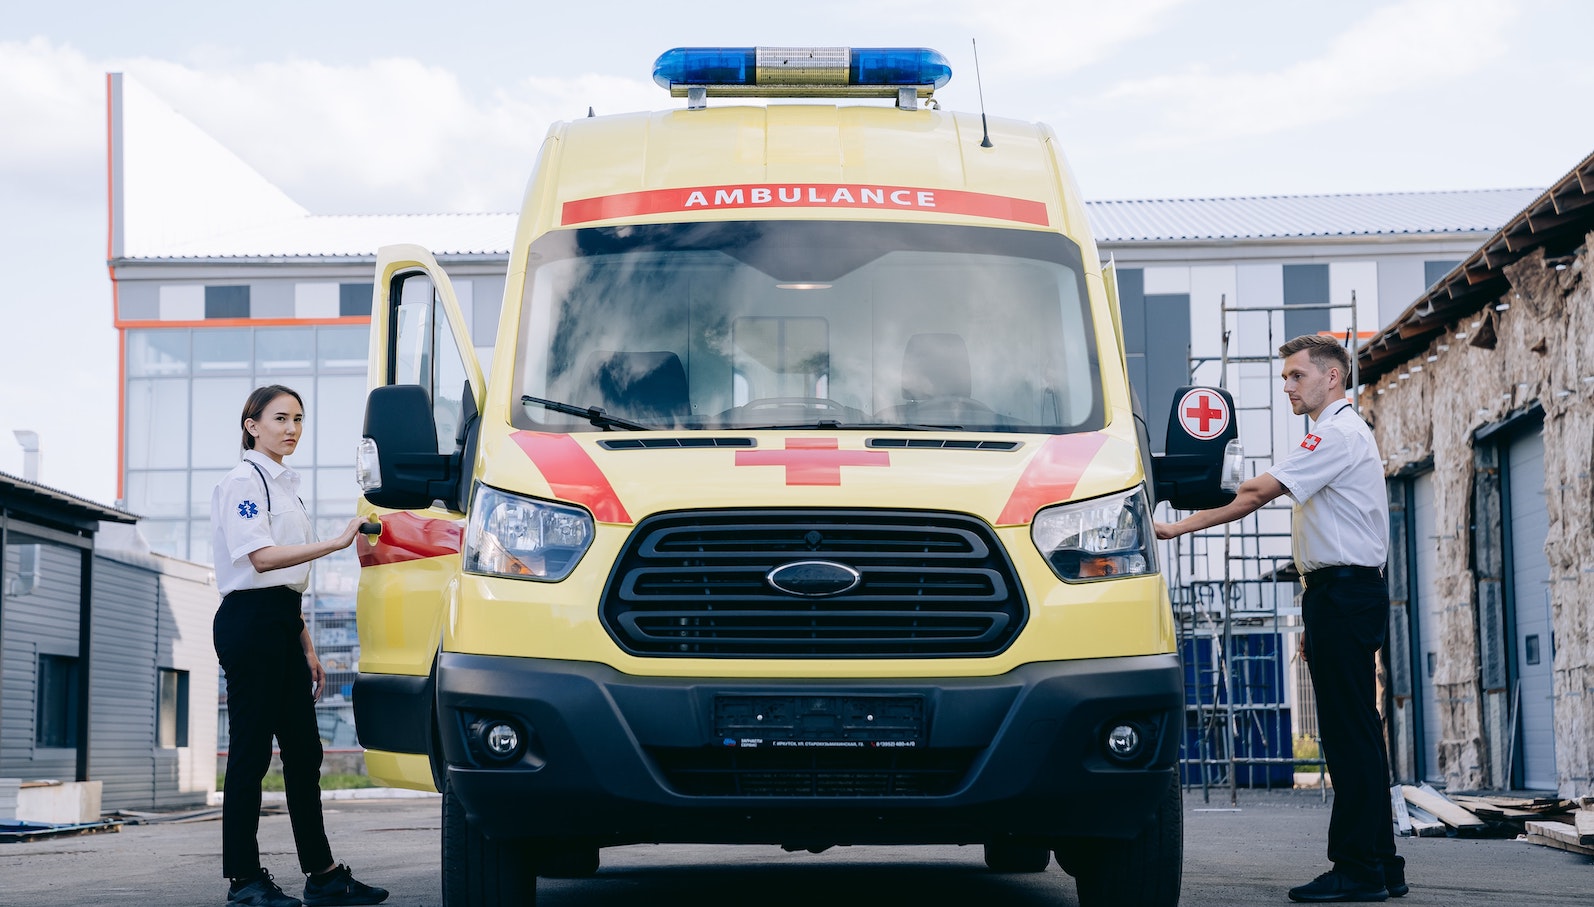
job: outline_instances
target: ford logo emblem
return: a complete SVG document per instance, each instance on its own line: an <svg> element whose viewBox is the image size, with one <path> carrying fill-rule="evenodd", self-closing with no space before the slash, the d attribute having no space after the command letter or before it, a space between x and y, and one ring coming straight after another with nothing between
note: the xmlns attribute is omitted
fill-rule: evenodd
<svg viewBox="0 0 1594 907"><path fill-rule="evenodd" d="M855 588L861 581L861 574L851 566L829 561L810 560L787 563L774 568L766 574L766 581L772 588L790 595L805 597L824 597L842 594Z"/></svg>

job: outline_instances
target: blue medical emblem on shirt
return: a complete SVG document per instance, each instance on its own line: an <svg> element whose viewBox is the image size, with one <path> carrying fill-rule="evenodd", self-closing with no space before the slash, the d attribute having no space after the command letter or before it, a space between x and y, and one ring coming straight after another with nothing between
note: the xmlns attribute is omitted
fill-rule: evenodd
<svg viewBox="0 0 1594 907"><path fill-rule="evenodd" d="M237 508L241 517L245 519L253 519L258 515L259 511L257 506L254 502L246 500L238 504Z"/></svg>

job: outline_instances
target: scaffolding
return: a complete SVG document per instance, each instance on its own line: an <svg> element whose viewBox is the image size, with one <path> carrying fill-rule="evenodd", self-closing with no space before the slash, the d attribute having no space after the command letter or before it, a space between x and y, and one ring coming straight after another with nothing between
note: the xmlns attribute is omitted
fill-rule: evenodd
<svg viewBox="0 0 1594 907"><path fill-rule="evenodd" d="M1290 547L1290 502L1286 496L1235 522L1183 536L1168 543L1169 583L1185 674L1186 711L1180 758L1181 779L1187 790L1199 787L1208 803L1214 789L1227 789L1231 805L1236 803L1238 787L1293 787L1296 765L1313 766L1326 799L1321 750L1295 755L1297 736L1317 741L1317 730L1310 681L1298 652L1301 623L1296 574ZM1260 308L1230 306L1226 294L1220 302L1223 328L1221 354L1217 358L1189 356L1190 383L1198 383L1213 364L1219 369L1218 384L1235 396L1234 411L1245 449L1245 476L1255 477L1278 459L1280 436L1290 434L1290 425L1279 418L1274 352L1281 343L1273 313L1343 310L1347 305L1322 304ZM1260 316L1266 324L1267 355L1232 354L1231 340L1242 316ZM1352 292L1346 343L1352 344L1352 388L1357 385L1353 339L1357 336L1355 296ZM1302 709L1291 715L1291 687Z"/></svg>

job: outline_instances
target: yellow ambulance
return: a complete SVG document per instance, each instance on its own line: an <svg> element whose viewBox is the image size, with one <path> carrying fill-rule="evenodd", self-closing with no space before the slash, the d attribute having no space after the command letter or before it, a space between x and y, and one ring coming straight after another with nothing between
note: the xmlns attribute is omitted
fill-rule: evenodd
<svg viewBox="0 0 1594 907"><path fill-rule="evenodd" d="M653 74L685 107L556 123L540 148L513 243L491 371L480 367L447 274L417 245L383 248L377 267L367 408L358 469L364 493L355 715L370 774L382 783L442 792L442 891L449 906L532 903L538 877L596 873L601 847L649 842L760 843L809 850L863 843L979 844L993 872L1042 872L1055 856L1087 906L1177 904L1182 852L1177 762L1185 703L1173 619L1149 521L1157 499L1188 507L1224 499L1219 477L1235 420L1222 390L1192 389L1173 405L1168 454L1155 463L1127 376L1111 270L1100 266L1080 196L1048 127L938 109L932 93L951 77L945 57L925 48L678 48L660 56ZM796 98L766 105L712 98Z"/></svg>

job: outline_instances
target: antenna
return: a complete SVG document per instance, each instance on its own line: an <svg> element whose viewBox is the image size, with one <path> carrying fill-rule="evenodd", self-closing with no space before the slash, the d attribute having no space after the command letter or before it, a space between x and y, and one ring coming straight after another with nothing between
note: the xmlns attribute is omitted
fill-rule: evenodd
<svg viewBox="0 0 1594 907"><path fill-rule="evenodd" d="M980 108L983 134L980 148L992 148L993 144L990 139L983 98L983 89L978 60L977 45L975 39L971 38L971 44L973 51Z"/></svg>

